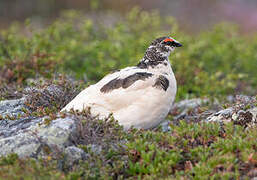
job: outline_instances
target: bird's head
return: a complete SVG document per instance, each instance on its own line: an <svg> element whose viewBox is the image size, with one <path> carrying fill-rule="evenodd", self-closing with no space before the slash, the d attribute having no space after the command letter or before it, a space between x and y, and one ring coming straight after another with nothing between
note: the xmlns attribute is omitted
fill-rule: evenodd
<svg viewBox="0 0 257 180"><path fill-rule="evenodd" d="M180 47L183 45L181 44L173 38L169 37L161 37L156 39L151 43L151 44L149 48L156 48L160 53L164 53L166 54L167 52L169 56L170 52L174 51L176 47Z"/></svg>
<svg viewBox="0 0 257 180"><path fill-rule="evenodd" d="M176 47L180 47L183 45L181 44L173 38L169 37L161 37L156 39L150 44L150 45L146 51L144 56L143 58L137 66L142 68L153 67L159 64L168 64L164 61L167 61L169 56L171 52L175 50Z"/></svg>

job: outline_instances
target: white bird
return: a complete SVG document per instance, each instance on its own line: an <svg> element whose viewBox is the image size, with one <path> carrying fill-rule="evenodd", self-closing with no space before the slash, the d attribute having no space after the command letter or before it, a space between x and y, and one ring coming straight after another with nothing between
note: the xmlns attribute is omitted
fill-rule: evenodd
<svg viewBox="0 0 257 180"><path fill-rule="evenodd" d="M107 75L97 83L88 87L80 93L60 111L70 111L71 109L81 111L89 107L92 115L98 115L100 119L107 118L111 113L115 119L118 120L119 124L124 126L124 129L128 129L132 126L136 128L149 129L157 126L160 122L164 120L171 108L173 102L175 98L177 89L176 80L168 58L171 52L177 47L183 46L177 41L170 37L162 37L153 41L146 51L144 56L137 66L129 67Z"/></svg>

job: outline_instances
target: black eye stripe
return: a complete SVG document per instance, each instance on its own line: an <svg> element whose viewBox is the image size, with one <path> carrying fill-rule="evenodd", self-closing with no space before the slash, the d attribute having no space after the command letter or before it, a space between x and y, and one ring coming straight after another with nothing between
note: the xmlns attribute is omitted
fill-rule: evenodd
<svg viewBox="0 0 257 180"><path fill-rule="evenodd" d="M175 44L174 41L166 41L168 42L163 42L163 44L170 45L174 45Z"/></svg>

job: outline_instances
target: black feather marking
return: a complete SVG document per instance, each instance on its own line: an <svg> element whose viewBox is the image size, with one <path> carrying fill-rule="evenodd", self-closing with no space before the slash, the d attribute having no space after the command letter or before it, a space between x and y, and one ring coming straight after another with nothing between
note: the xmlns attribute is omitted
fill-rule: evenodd
<svg viewBox="0 0 257 180"><path fill-rule="evenodd" d="M123 79L120 79L116 78L110 81L101 88L100 91L104 93L107 93L115 89L121 88L121 87L125 89L126 88L127 88L133 84L137 81L139 80L143 80L143 81L148 78L152 76L154 74L143 72L138 72L134 74L127 77Z"/></svg>
<svg viewBox="0 0 257 180"><path fill-rule="evenodd" d="M122 79L118 79L116 78L110 81L101 88L100 91L104 93L110 92L111 90L120 88L122 85Z"/></svg>
<svg viewBox="0 0 257 180"><path fill-rule="evenodd" d="M138 72L134 74L127 77L123 80L122 87L125 88L126 88L130 86L136 82L136 81L140 80L144 80L152 76L154 74L143 72Z"/></svg>
<svg viewBox="0 0 257 180"><path fill-rule="evenodd" d="M156 48L149 48L145 53L145 54L142 61L141 60L137 66L138 67L142 69L145 69L149 67L155 68L154 67L160 64L166 63L166 65L168 60L166 56L165 58L160 52L158 52ZM160 47L162 50L163 52L167 51L169 51L165 49L165 47Z"/></svg>
<svg viewBox="0 0 257 180"><path fill-rule="evenodd" d="M169 86L169 81L165 76L161 75L156 79L156 80L154 85L152 86L160 89L163 89L165 92L168 88Z"/></svg>

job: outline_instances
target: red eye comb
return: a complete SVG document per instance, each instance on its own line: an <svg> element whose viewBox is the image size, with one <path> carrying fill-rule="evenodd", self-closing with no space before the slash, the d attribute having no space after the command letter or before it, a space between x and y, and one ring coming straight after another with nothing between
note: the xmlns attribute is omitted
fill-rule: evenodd
<svg viewBox="0 0 257 180"><path fill-rule="evenodd" d="M170 42L168 41L172 42L175 41L173 40L175 39L167 38L163 41L166 42Z"/></svg>

